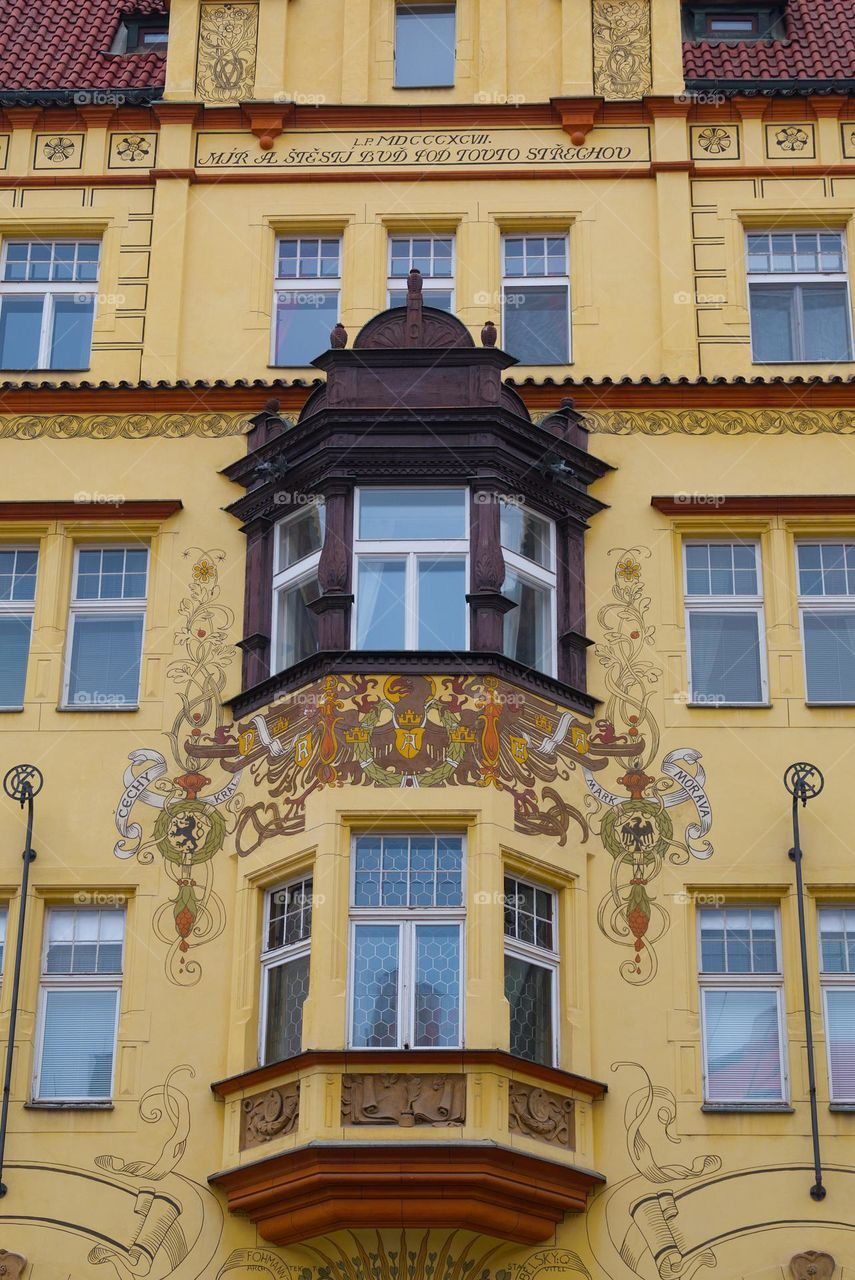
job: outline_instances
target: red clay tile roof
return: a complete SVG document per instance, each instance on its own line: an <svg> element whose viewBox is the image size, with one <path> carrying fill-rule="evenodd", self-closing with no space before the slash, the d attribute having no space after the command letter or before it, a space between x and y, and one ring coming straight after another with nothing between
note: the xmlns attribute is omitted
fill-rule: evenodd
<svg viewBox="0 0 855 1280"><path fill-rule="evenodd" d="M122 13L163 14L169 9L165 0L0 0L0 93L14 91L144 88L164 85L165 58L153 52L120 56L108 53Z"/></svg>
<svg viewBox="0 0 855 1280"><path fill-rule="evenodd" d="M838 80L855 78L855 3L851 0L789 0L785 14L786 37L778 40L750 42L685 42L684 47L684 72L688 82L702 79L735 80Z"/></svg>

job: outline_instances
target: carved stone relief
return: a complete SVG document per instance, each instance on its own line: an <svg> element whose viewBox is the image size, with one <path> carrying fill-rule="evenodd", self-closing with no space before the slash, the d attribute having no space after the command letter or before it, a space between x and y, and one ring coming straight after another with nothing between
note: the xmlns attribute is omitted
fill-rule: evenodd
<svg viewBox="0 0 855 1280"><path fill-rule="evenodd" d="M574 1104L573 1100L557 1093L519 1082L511 1082L509 1092L509 1128L512 1133L517 1133L572 1151L575 1146Z"/></svg>
<svg viewBox="0 0 855 1280"><path fill-rule="evenodd" d="M808 1250L801 1253L794 1255L789 1264L793 1280L831 1280L836 1266L835 1259L828 1253L812 1250Z"/></svg>
<svg viewBox="0 0 855 1280"><path fill-rule="evenodd" d="M464 1123L466 1107L466 1084L464 1075L429 1074L347 1074L342 1077L342 1122L347 1125L385 1124L409 1127L420 1125L447 1127Z"/></svg>
<svg viewBox="0 0 855 1280"><path fill-rule="evenodd" d="M27 1259L22 1255L0 1248L0 1276L5 1280L19 1280L27 1265Z"/></svg>
<svg viewBox="0 0 855 1280"><path fill-rule="evenodd" d="M299 1081L267 1090L247 1098L242 1103L240 1149L244 1150L292 1133L296 1128L299 1116Z"/></svg>

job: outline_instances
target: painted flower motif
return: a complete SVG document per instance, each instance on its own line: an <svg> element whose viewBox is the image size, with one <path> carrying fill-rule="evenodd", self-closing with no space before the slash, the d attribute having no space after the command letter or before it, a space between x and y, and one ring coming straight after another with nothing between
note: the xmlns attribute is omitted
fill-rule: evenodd
<svg viewBox="0 0 855 1280"><path fill-rule="evenodd" d="M641 576L641 565L630 556L626 556L617 566L616 570L617 576L627 583L638 582Z"/></svg>
<svg viewBox="0 0 855 1280"><path fill-rule="evenodd" d="M70 158L74 154L75 144L72 138L65 136L53 136L47 138L43 146L43 153L48 160L53 163L59 163Z"/></svg>
<svg viewBox="0 0 855 1280"><path fill-rule="evenodd" d="M714 126L702 130L698 135L698 144L700 148L710 154L719 155L729 150L732 145L732 136L725 128Z"/></svg>
<svg viewBox="0 0 855 1280"><path fill-rule="evenodd" d="M150 142L141 135L130 135L122 138L116 149L118 156L127 161L133 163L145 158L149 154L151 147Z"/></svg>
<svg viewBox="0 0 855 1280"><path fill-rule="evenodd" d="M192 575L194 581L204 584L211 582L216 577L216 570L213 564L206 559L202 559L193 566Z"/></svg>
<svg viewBox="0 0 855 1280"><path fill-rule="evenodd" d="M794 126L788 126L778 130L775 136L776 143L783 151L794 152L805 150L810 140L808 132L804 129Z"/></svg>

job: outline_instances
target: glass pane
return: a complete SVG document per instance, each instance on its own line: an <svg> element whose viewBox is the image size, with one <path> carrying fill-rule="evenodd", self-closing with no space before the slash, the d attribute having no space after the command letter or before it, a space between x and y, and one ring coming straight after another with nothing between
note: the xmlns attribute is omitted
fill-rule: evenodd
<svg viewBox="0 0 855 1280"><path fill-rule="evenodd" d="M423 292L423 305L451 313L452 311L452 290L433 289L425 288ZM391 289L389 293L389 307L398 307L405 306L407 301L407 295L405 290Z"/></svg>
<svg viewBox="0 0 855 1280"><path fill-rule="evenodd" d="M330 347L330 334L338 319L338 292L307 289L303 290L284 291L277 294L275 360L277 366L305 366Z"/></svg>
<svg viewBox="0 0 855 1280"><path fill-rule="evenodd" d="M405 591L406 563L403 558L393 559L361 558L358 565L356 606L357 620L356 647L360 649L403 649L405 645Z"/></svg>
<svg viewBox="0 0 855 1280"><path fill-rule="evenodd" d="M285 521L279 526L278 559L277 568L280 572L292 566L301 560L321 550L325 524L323 503L313 503L304 508L300 513Z"/></svg>
<svg viewBox="0 0 855 1280"><path fill-rule="evenodd" d="M29 616L18 616L0 615L0 708L16 708L23 705L32 620Z"/></svg>
<svg viewBox="0 0 855 1280"><path fill-rule="evenodd" d="M48 990L45 994L44 1033L39 1076L38 1099L105 1099L110 1097L112 1076L118 991L112 990L76 990Z"/></svg>
<svg viewBox="0 0 855 1280"><path fill-rule="evenodd" d="M545 568L551 568L550 536L551 522L515 503L501 502L501 542L503 547Z"/></svg>
<svg viewBox="0 0 855 1280"><path fill-rule="evenodd" d="M464 559L443 558L436 560L418 557L418 648L422 650L466 650L466 563Z"/></svg>
<svg viewBox="0 0 855 1280"><path fill-rule="evenodd" d="M395 87L450 86L454 84L455 62L455 5L397 4L396 11L395 53Z"/></svg>
<svg viewBox="0 0 855 1280"><path fill-rule="evenodd" d="M399 931L396 925L371 925L356 926L353 962L353 1000L352 1043L354 1047L395 1048L398 1042L398 1017Z"/></svg>
<svg viewBox="0 0 855 1280"><path fill-rule="evenodd" d="M850 316L847 285L841 283L824 285L818 284L808 284L801 286L803 317L803 336L804 348L802 358L809 361L851 360Z"/></svg>
<svg viewBox="0 0 855 1280"><path fill-rule="evenodd" d="M553 1063L552 998L552 970L534 964L514 956L505 955L505 994L510 1006L510 1052L518 1057L548 1065Z"/></svg>
<svg viewBox="0 0 855 1280"><path fill-rule="evenodd" d="M752 285L750 289L750 307L753 360L760 362L785 362L797 359L795 288L787 286L783 287L771 285Z"/></svg>
<svg viewBox="0 0 855 1280"><path fill-rule="evenodd" d="M420 540L457 540L466 538L466 492L461 489L432 490L408 489L397 490L363 489L359 496L359 523L358 538L366 540L399 540L409 542Z"/></svg>
<svg viewBox="0 0 855 1280"><path fill-rule="evenodd" d="M144 620L141 615L99 615L77 615L74 619L67 704L74 706L136 706L139 698L140 668Z"/></svg>
<svg viewBox="0 0 855 1280"><path fill-rule="evenodd" d="M527 286L514 284L503 289L503 348L523 364L563 364L569 360L569 330L568 289L566 285Z"/></svg>
<svg viewBox="0 0 855 1280"><path fill-rule="evenodd" d="M760 651L759 620L758 614L734 611L720 613L689 611L689 633L691 649L691 701L700 705L755 704L763 702Z"/></svg>
<svg viewBox="0 0 855 1280"><path fill-rule="evenodd" d="M4 369L31 370L37 367L38 361L44 299L36 297L18 297L6 294L0 303L0 366Z"/></svg>
<svg viewBox="0 0 855 1280"><path fill-rule="evenodd" d="M855 988L841 988L826 990L827 1031L829 1044L829 1055L831 1078L831 1098L836 1101L855 1101Z"/></svg>
<svg viewBox="0 0 855 1280"><path fill-rule="evenodd" d="M707 990L703 992L707 1067L707 1101L782 1101L783 1085L777 994L774 990L746 990Z"/></svg>
<svg viewBox="0 0 855 1280"><path fill-rule="evenodd" d="M303 1010L309 987L309 957L305 956L267 969L267 995L263 1062L268 1063L296 1056L301 1051Z"/></svg>
<svg viewBox="0 0 855 1280"><path fill-rule="evenodd" d="M86 369L90 363L91 346L95 304L94 297L60 296L54 296L53 315L53 331L51 336L50 369Z"/></svg>
<svg viewBox="0 0 855 1280"><path fill-rule="evenodd" d="M536 584L512 572L507 572L502 593L518 605L504 616L504 652L524 665L539 670L550 672L552 664L552 640L550 624L550 608L551 592L549 588Z"/></svg>
<svg viewBox="0 0 855 1280"><path fill-rule="evenodd" d="M699 912L701 934L701 970L705 973L726 973L725 928L725 912L715 909L704 909Z"/></svg>
<svg viewBox="0 0 855 1280"><path fill-rule="evenodd" d="M311 915L313 882L311 877L271 891L269 899L269 913L268 932L265 949L269 951L285 946L308 940L311 933Z"/></svg>
<svg viewBox="0 0 855 1280"><path fill-rule="evenodd" d="M820 612L804 611L803 616L804 644L807 698L809 702L855 703L855 612L833 612L824 610Z"/></svg>
<svg viewBox="0 0 855 1280"><path fill-rule="evenodd" d="M838 973L847 972L849 968L849 960L845 919L846 914L852 915L852 935L855 942L855 912L849 913L836 909L822 909L819 914L820 926L821 962L822 971L828 973Z"/></svg>
<svg viewBox="0 0 855 1280"><path fill-rule="evenodd" d="M425 925L416 926L415 1045L423 1047L457 1047L460 1043L460 928L455 925Z"/></svg>
<svg viewBox="0 0 855 1280"><path fill-rule="evenodd" d="M283 671L318 651L318 617L309 607L310 603L319 598L320 592L317 578L313 577L304 582L277 592L277 638L276 671Z"/></svg>

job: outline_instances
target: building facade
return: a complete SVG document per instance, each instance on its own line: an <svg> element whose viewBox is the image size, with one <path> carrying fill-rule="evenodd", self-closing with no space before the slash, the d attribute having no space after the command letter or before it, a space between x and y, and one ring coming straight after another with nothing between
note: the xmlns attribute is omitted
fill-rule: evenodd
<svg viewBox="0 0 855 1280"><path fill-rule="evenodd" d="M672 1280L714 1267L721 1276L842 1280L855 1263L855 905L850 810L855 693L855 358L850 264L855 252L855 17L843 0L234 0L37 0L6 5L0 48L0 701L3 968L0 1025L14 1045L1 1148L0 1269L33 1279L552 1280ZM17 765L37 766L27 893L21 892L28 803ZM796 810L805 857L792 860Z"/></svg>

